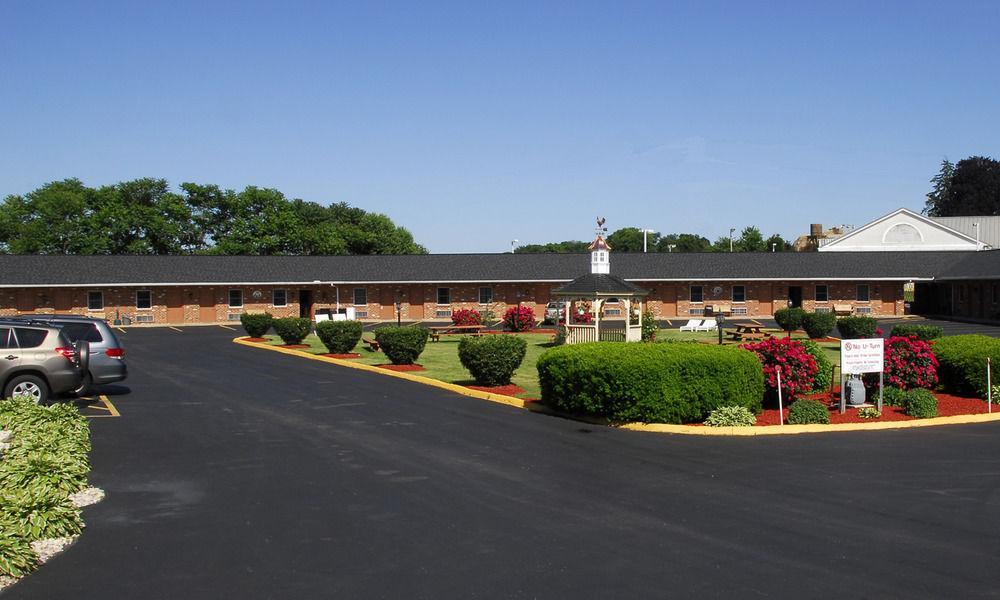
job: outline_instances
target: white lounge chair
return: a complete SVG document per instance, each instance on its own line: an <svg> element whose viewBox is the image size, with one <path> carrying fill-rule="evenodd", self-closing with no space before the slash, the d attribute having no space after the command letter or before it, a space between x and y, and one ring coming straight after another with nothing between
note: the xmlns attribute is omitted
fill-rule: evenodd
<svg viewBox="0 0 1000 600"><path fill-rule="evenodd" d="M715 331L718 327L716 319L712 318L710 319L706 319L702 324L697 327L694 331Z"/></svg>
<svg viewBox="0 0 1000 600"><path fill-rule="evenodd" d="M681 331L697 331L697 328L703 324L703 320L697 319L693 319L688 321L686 325L681 326L679 329Z"/></svg>

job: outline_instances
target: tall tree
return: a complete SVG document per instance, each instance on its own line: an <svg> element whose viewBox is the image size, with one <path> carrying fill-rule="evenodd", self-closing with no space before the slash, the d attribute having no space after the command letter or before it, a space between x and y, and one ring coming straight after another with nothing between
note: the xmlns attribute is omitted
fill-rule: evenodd
<svg viewBox="0 0 1000 600"><path fill-rule="evenodd" d="M620 252L643 252L644 243L642 230L635 227L627 227L616 230L607 237L607 241L613 251ZM648 249L655 249L660 237L659 233L654 232L646 234L646 242Z"/></svg>
<svg viewBox="0 0 1000 600"><path fill-rule="evenodd" d="M697 252L712 252L712 243L706 238L697 234L685 233L679 234L669 234L662 237L658 241L656 250L659 252L680 252L684 253Z"/></svg>
<svg viewBox="0 0 1000 600"><path fill-rule="evenodd" d="M772 252L772 248L777 252L782 252L791 250L791 243L786 240L779 234L774 234L765 240L765 249Z"/></svg>
<svg viewBox="0 0 1000 600"><path fill-rule="evenodd" d="M941 172L931 180L935 188L929 193L925 212L931 216L955 216L1000 215L1000 162L988 157L974 156L959 161L949 174L947 161L943 162Z"/></svg>
<svg viewBox="0 0 1000 600"><path fill-rule="evenodd" d="M924 208L922 212L930 216L944 216L936 213L948 204L948 196L955 167L946 157L942 161L940 170L930 181L933 187L931 192L926 194L927 199Z"/></svg>
<svg viewBox="0 0 1000 600"><path fill-rule="evenodd" d="M760 252L771 249L765 246L765 241L759 229L754 226L749 226L744 228L739 239L734 244L736 252Z"/></svg>
<svg viewBox="0 0 1000 600"><path fill-rule="evenodd" d="M573 240L542 244L531 244L515 247L515 253L581 253L586 252L589 246L588 242Z"/></svg>

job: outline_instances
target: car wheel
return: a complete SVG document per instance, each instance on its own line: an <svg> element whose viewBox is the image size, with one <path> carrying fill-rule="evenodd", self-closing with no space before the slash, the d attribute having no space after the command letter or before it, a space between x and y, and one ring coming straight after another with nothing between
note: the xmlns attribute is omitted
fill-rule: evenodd
<svg viewBox="0 0 1000 600"><path fill-rule="evenodd" d="M84 377L81 382L81 384L73 393L78 396L85 396L89 395L92 391L93 387L93 380L92 375L88 372Z"/></svg>
<svg viewBox="0 0 1000 600"><path fill-rule="evenodd" d="M49 399L49 390L47 384L39 377L32 375L22 375L14 377L10 380L4 390L4 398L26 397L38 404L46 404Z"/></svg>

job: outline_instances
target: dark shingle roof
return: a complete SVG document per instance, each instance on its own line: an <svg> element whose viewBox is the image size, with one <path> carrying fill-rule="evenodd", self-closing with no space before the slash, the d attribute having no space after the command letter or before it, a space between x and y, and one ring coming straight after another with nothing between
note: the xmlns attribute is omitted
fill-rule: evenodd
<svg viewBox="0 0 1000 600"><path fill-rule="evenodd" d="M569 283L553 291L553 295L569 295L582 294L589 295L593 294L602 295L648 295L648 290L626 281L615 275L588 273L574 279Z"/></svg>
<svg viewBox="0 0 1000 600"><path fill-rule="evenodd" d="M281 283L309 283L317 280L327 283L429 282L474 282L533 281L566 282L590 271L589 254L437 254L400 256L70 256L0 255L0 286L168 284ZM870 252L638 254L611 253L611 273L630 281L755 280L911 279L918 280L983 277L1000 277L1000 251L981 252Z"/></svg>

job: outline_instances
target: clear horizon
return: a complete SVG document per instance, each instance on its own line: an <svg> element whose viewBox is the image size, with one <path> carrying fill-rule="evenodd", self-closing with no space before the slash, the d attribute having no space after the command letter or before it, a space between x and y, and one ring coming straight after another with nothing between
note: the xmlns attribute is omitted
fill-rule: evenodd
<svg viewBox="0 0 1000 600"><path fill-rule="evenodd" d="M610 231L629 226L716 238L749 225L792 239L807 232L810 223L860 225L902 206L919 212L942 159L997 155L1000 48L1000 2L847 4L819 8L799 3L595 4L511 4L473 7L460 3L370 5L241 2L147 5L13 2L0 4L0 74L4 156L0 164L0 194L23 194L50 181L76 177L92 187L147 176L241 188L250 185L277 188L287 195L326 204L340 201L388 215L434 253L504 252L514 238L523 244L590 238L595 216L605 216Z"/></svg>

